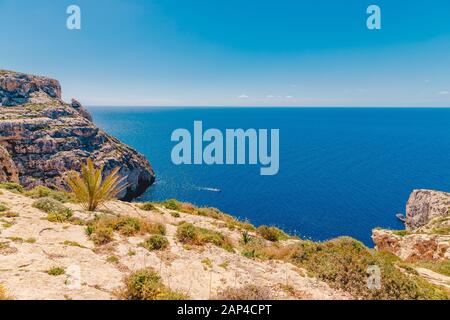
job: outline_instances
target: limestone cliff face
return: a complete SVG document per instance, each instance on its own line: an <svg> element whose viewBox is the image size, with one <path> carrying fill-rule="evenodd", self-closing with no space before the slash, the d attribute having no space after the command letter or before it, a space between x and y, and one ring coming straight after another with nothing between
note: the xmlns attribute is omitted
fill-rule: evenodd
<svg viewBox="0 0 450 320"><path fill-rule="evenodd" d="M80 165L90 157L98 164L104 164L106 173L117 167L121 167L120 174L127 177L129 187L119 196L123 199L129 200L142 194L155 181L155 175L149 162L139 153L101 130L95 126L89 113L78 101L74 100L69 105L61 100L61 88L58 81L44 77L34 76L12 72L0 71L0 181L18 181L27 188L42 184L50 187L61 188L65 187L63 176L67 170L80 170Z"/></svg>
<svg viewBox="0 0 450 320"><path fill-rule="evenodd" d="M397 231L378 229L373 230L372 238L378 250L391 252L405 260L413 261L418 260L441 260L450 259L450 193L431 190L413 190L406 205L406 230L401 231Z"/></svg>
<svg viewBox="0 0 450 320"><path fill-rule="evenodd" d="M441 216L450 215L450 193L442 192L431 190L414 190L410 196L406 206L406 227L409 229L415 229L425 225L435 217Z"/></svg>

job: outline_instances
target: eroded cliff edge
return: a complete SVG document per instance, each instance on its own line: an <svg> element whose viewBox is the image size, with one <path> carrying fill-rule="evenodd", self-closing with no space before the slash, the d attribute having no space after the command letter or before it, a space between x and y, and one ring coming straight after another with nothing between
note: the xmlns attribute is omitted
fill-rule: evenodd
<svg viewBox="0 0 450 320"><path fill-rule="evenodd" d="M438 191L420 189L422 190L414 190L411 194L406 205L406 213L405 230L391 230L377 229L373 230L372 238L378 250L391 252L403 259L411 262L423 260L432 261L448 261L450 258L450 193Z"/></svg>
<svg viewBox="0 0 450 320"><path fill-rule="evenodd" d="M143 155L96 127L89 112L78 102L74 100L69 104L64 102L61 97L61 87L58 81L50 78L0 70L0 181L19 182L28 189L38 185L43 185L53 188L65 188L65 183L62 175L69 170L79 170L80 164L90 157L98 164L104 164L106 174L115 167L121 167L120 175L127 176L128 188L119 197L124 200L130 200L142 194L155 181L155 174L149 162Z"/></svg>

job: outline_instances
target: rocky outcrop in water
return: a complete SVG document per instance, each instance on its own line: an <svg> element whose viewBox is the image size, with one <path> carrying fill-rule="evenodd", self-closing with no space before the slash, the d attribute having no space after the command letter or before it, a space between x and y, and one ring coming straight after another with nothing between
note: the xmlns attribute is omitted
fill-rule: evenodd
<svg viewBox="0 0 450 320"><path fill-rule="evenodd" d="M450 215L450 193L431 190L414 190L410 196L406 206L406 227L409 229L415 229L425 225L435 217L441 216Z"/></svg>
<svg viewBox="0 0 450 320"><path fill-rule="evenodd" d="M99 165L104 164L106 174L116 167L121 167L120 174L127 177L128 188L119 196L123 199L129 200L142 194L155 181L155 175L150 164L143 155L109 135L95 126L89 113L78 101L72 100L70 105L61 100L61 88L58 81L44 77L28 75L14 72L0 71L0 181L8 181L19 182L27 188L42 185L54 188L65 188L63 176L67 170L80 170L80 165L90 157Z"/></svg>
<svg viewBox="0 0 450 320"><path fill-rule="evenodd" d="M403 259L408 261L427 260L443 260L450 259L450 193L431 190L413 190L406 205L406 219L405 223L406 229L397 231L380 229L373 229L372 238L378 250L391 252Z"/></svg>

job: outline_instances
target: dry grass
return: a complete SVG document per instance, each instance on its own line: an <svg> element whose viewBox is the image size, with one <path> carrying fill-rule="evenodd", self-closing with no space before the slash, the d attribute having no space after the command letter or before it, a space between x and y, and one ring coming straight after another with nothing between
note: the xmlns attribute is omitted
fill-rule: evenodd
<svg viewBox="0 0 450 320"><path fill-rule="evenodd" d="M38 186L24 193L24 194L29 197L34 199L47 198L51 198L56 200L62 203L64 203L75 200L74 199L72 194L66 192L53 190L47 187L43 186Z"/></svg>
<svg viewBox="0 0 450 320"><path fill-rule="evenodd" d="M207 217L225 222L225 226L231 230L238 229L253 231L256 229L252 224L247 221L240 221L234 217L228 214L224 213L219 210L215 208L205 207L200 208L190 203L181 202L174 199L172 199L157 203L167 209L189 214Z"/></svg>
<svg viewBox="0 0 450 320"><path fill-rule="evenodd" d="M3 284L0 283L0 301L3 300L9 300L12 299L8 296L7 291Z"/></svg>
<svg viewBox="0 0 450 320"><path fill-rule="evenodd" d="M23 188L20 184L9 182L3 182L5 183L0 183L0 189L4 189L9 191L12 192L17 193L21 193L23 192Z"/></svg>
<svg viewBox="0 0 450 320"><path fill-rule="evenodd" d="M123 289L118 292L118 296L122 299L127 300L185 300L189 297L180 292L171 290L162 283L161 278L152 268L147 268L135 272L129 275L124 282L125 284Z"/></svg>
<svg viewBox="0 0 450 320"><path fill-rule="evenodd" d="M165 226L159 223L153 223L141 218L126 216L112 216L104 215L88 223L86 231L91 240L98 245L103 245L112 241L113 239L113 232L117 232L124 236L133 236L138 234L142 235L147 234L154 234L165 235L166 231Z"/></svg>
<svg viewBox="0 0 450 320"><path fill-rule="evenodd" d="M270 288L261 286L251 285L247 285L247 286L236 288L229 287L218 293L212 300L231 300L235 301L250 300L273 300L274 298Z"/></svg>
<svg viewBox="0 0 450 320"><path fill-rule="evenodd" d="M203 228L197 227L189 223L185 223L179 226L178 226L176 235L178 240L183 244L194 245L203 245L207 243L210 243L233 253L233 246L230 240L222 234L218 232Z"/></svg>
<svg viewBox="0 0 450 320"><path fill-rule="evenodd" d="M256 229L258 235L259 235L263 238L269 241L276 242L282 240L286 240L290 238L290 236L278 228L275 227L261 226Z"/></svg>

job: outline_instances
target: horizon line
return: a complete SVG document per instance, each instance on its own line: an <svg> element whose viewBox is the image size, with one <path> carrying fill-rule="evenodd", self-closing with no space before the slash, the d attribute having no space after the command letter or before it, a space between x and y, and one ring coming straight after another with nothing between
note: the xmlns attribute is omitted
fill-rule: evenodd
<svg viewBox="0 0 450 320"><path fill-rule="evenodd" d="M450 109L450 106L266 106L262 105L260 106L256 105L248 106L237 106L215 105L208 106L204 105L170 105L166 106L156 105L88 105L87 103L86 107L97 108L275 108L286 109L293 108L291 109L300 108L311 109L315 108L328 109Z"/></svg>

